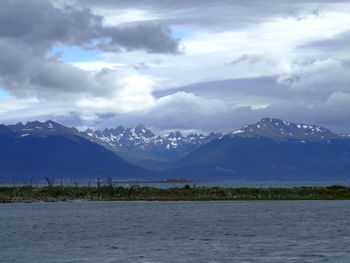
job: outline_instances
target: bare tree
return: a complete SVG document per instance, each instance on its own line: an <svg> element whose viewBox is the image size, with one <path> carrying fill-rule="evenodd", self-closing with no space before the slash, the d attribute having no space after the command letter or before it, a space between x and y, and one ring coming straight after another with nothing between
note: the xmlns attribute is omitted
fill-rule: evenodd
<svg viewBox="0 0 350 263"><path fill-rule="evenodd" d="M52 190L55 180L55 178L53 177L45 177L45 179L48 185L48 192L50 196L52 194Z"/></svg>
<svg viewBox="0 0 350 263"><path fill-rule="evenodd" d="M100 178L96 178L97 188L98 199L99 198L101 197L101 190L100 192L101 188L100 190L101 184Z"/></svg>
<svg viewBox="0 0 350 263"><path fill-rule="evenodd" d="M108 187L111 188L113 188L113 181L112 177L109 176L109 178L108 176L106 182Z"/></svg>
<svg viewBox="0 0 350 263"><path fill-rule="evenodd" d="M50 188L51 190L53 186L55 181L54 177L45 177L46 182L47 182L49 190Z"/></svg>
<svg viewBox="0 0 350 263"><path fill-rule="evenodd" d="M29 197L32 198L33 186L32 188L33 183L33 179L31 178L29 182L29 188L28 186L29 192Z"/></svg>
<svg viewBox="0 0 350 263"><path fill-rule="evenodd" d="M91 199L92 194L91 193L91 183L89 179L88 184L88 189L87 198L90 199Z"/></svg>
<svg viewBox="0 0 350 263"><path fill-rule="evenodd" d="M112 177L108 176L110 177L107 177L106 184L107 187L106 192L109 198L112 198L113 194L114 196L113 191L113 181Z"/></svg>

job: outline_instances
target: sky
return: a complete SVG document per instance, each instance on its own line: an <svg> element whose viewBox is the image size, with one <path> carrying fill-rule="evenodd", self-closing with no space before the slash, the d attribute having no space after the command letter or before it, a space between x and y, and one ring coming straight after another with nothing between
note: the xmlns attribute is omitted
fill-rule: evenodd
<svg viewBox="0 0 350 263"><path fill-rule="evenodd" d="M11 123L51 119L66 125L84 129L88 127L99 129L143 124L159 134L174 130L208 133L212 131L228 132L267 117L277 118L300 123L318 124L338 133L350 133L350 5L349 1L299 0L249 0L245 1L171 0L1 0L0 17L0 123Z"/></svg>

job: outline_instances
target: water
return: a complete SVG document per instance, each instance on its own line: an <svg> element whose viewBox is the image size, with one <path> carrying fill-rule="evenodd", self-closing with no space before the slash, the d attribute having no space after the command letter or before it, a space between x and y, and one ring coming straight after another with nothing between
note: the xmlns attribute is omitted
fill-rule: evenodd
<svg viewBox="0 0 350 263"><path fill-rule="evenodd" d="M350 259L350 202L346 201L247 201L203 202L75 202L15 204L0 204L0 262L24 262L28 263L55 262L145 262L162 262L188 262L192 263L215 262L262 262L296 262L344 262L348 263Z"/></svg>
<svg viewBox="0 0 350 263"><path fill-rule="evenodd" d="M153 187L166 189L176 187L183 187L187 184L191 186L194 184L198 187L204 186L205 187L213 187L217 186L222 187L230 187L234 188L241 187L264 188L287 188L300 187L304 186L307 187L322 186L341 185L346 186L350 186L350 181L250 181L238 180L236 181L232 181L210 182L197 182L193 183L189 182L179 183L146 183L138 184L136 185ZM125 187L129 187L136 184L121 183L117 185Z"/></svg>

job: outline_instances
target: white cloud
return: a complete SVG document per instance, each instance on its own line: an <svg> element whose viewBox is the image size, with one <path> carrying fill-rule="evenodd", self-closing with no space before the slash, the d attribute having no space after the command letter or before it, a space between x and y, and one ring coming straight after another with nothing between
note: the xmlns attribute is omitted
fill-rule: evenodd
<svg viewBox="0 0 350 263"><path fill-rule="evenodd" d="M330 107L336 107L342 109L340 110L344 110L344 107L348 109L350 109L350 92L344 92L338 91L340 92L335 92L330 95L327 99L325 106Z"/></svg>
<svg viewBox="0 0 350 263"><path fill-rule="evenodd" d="M152 94L154 82L151 78L135 74L131 74L119 75L113 72L109 74L104 74L98 78L102 86L107 86L110 88L110 92L108 96L86 96L80 99L76 103L77 107L86 113L86 112L98 114L111 112L114 113L123 113L133 111L147 110L155 104L155 100Z"/></svg>
<svg viewBox="0 0 350 263"><path fill-rule="evenodd" d="M25 109L29 107L34 104L38 103L40 101L36 98L20 99L18 99L14 97L5 97L7 98L0 99L0 114L8 113L11 112Z"/></svg>
<svg viewBox="0 0 350 263"><path fill-rule="evenodd" d="M50 101L52 102L43 101L33 97L32 98L20 99L13 97L8 97L0 100L0 117L3 122L8 123L15 123L20 121L24 122L30 120L46 120L49 118L54 118L58 116L65 116L67 117L73 112L77 110L70 103L56 102Z"/></svg>
<svg viewBox="0 0 350 263"><path fill-rule="evenodd" d="M328 60L315 61L309 64L299 66L295 71L290 74L282 75L280 81L289 85L292 90L299 92L311 92L317 95L314 96L324 96L324 94L328 95L334 92L341 91L350 91L350 67L341 61L332 59L326 59Z"/></svg>
<svg viewBox="0 0 350 263"><path fill-rule="evenodd" d="M56 0L56 6L63 7L65 2L79 7L70 13L62 9L53 11L64 13L64 19L57 21L63 24L75 15L71 22L74 30L67 26L61 36L53 30L46 30L44 18L33 24L30 32L20 39L15 33L21 34L27 30L0 31L1 59L1 85L13 95L27 99L6 98L0 101L0 115L1 119L39 117L49 115L54 116L76 114L85 123L104 122L105 115L119 115L114 121L144 122L154 127L190 129L210 129L234 127L242 119L255 120L266 115L294 120L325 122L341 117L344 122L350 118L347 105L350 92L350 70L345 52L335 60L332 53L325 53L316 46L312 49L299 48L311 42L331 39L350 28L350 3L337 4L332 1L272 1L264 3L260 1L221 1L217 2L199 1L104 1ZM78 61L68 64L46 56L53 44L49 41L67 42L66 45L76 45L83 48L96 38L97 29L103 37L107 31L111 41L97 61ZM199 94L195 90L184 92L170 91L180 86L209 81L257 78L279 76L280 85L247 86L242 82L222 89L214 84L208 86ZM85 16L99 25L94 29L88 28L86 35L79 29ZM34 35L27 35L39 28L43 40ZM94 3L91 11L81 9L82 5ZM169 91L166 96L154 96L155 91ZM176 52L180 42L183 47L183 53ZM42 14L38 7L34 14ZM28 24L20 23L24 30ZM164 52L159 55L151 52ZM102 20L95 14L103 16Z"/></svg>
<svg viewBox="0 0 350 263"><path fill-rule="evenodd" d="M223 52L231 52L241 45L247 42L248 36L248 32L242 32L228 31L221 33L205 32L195 33L188 39L183 39L184 52L187 54L200 54L204 55L209 54Z"/></svg>
<svg viewBox="0 0 350 263"><path fill-rule="evenodd" d="M74 66L83 70L94 72L97 72L102 70L105 69L115 70L121 67L125 67L125 64L111 63L104 61L85 61L83 62L78 62L70 63Z"/></svg>
<svg viewBox="0 0 350 263"><path fill-rule="evenodd" d="M155 20L159 18L156 14L152 14L141 9L117 9L103 8L99 7L101 8L94 8L95 13L104 17L103 23L107 26L117 26L122 24L135 22L150 21Z"/></svg>

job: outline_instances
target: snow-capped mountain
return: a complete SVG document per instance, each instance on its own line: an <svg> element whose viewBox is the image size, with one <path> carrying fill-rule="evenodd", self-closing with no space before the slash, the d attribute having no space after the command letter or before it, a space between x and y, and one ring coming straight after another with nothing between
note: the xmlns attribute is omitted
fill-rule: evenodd
<svg viewBox="0 0 350 263"><path fill-rule="evenodd" d="M149 168L159 169L166 167L166 163L180 158L202 145L223 135L215 132L206 136L202 134L191 134L184 136L179 132L172 132L166 136L158 136L142 125L135 126L131 128L126 128L119 126L115 128L100 130L87 129L86 131L81 132L75 128L70 128L50 120L45 122L36 121L23 123L19 123L12 125L3 125L4 131L11 132L11 136L15 135L17 138L32 137L45 137L53 135L58 136L78 136L87 139L92 142L97 143L114 152L128 161L134 164Z"/></svg>
<svg viewBox="0 0 350 263"><path fill-rule="evenodd" d="M172 132L168 135L163 137L156 135L142 125L138 125L131 128L125 128L121 126L116 127L118 128L106 129L102 131L98 130L89 129L81 133L85 136L118 152L128 151L132 149L137 149L143 151L150 151L154 150L166 152L181 150L190 150L195 148L221 136L223 136L219 133L212 133L207 136L200 134L191 134L184 136L178 131Z"/></svg>
<svg viewBox="0 0 350 263"><path fill-rule="evenodd" d="M148 129L142 125L138 125L131 128L124 128L123 126L119 126L116 128L106 129L102 131L98 130L89 129L82 133L85 137L110 149L129 161L143 165L139 161L154 159L161 162L174 160L187 154L200 146L205 144L214 139L218 138L223 135L219 133L212 133L206 136L202 134L190 134L184 137L179 131L173 132L166 136L162 136L156 135Z"/></svg>
<svg viewBox="0 0 350 263"><path fill-rule="evenodd" d="M215 181L222 180L282 180L290 181L297 180L301 181L308 180L328 180L350 180L350 137L338 135L318 125L299 124L272 118L265 118L258 122L227 134L196 149L173 164L173 168L166 171L167 175L175 178L181 176L186 179L199 180L211 180Z"/></svg>
<svg viewBox="0 0 350 263"><path fill-rule="evenodd" d="M158 136L142 125L130 128L118 127L101 131L89 129L83 132L62 125L53 121L20 123L13 125L0 125L0 180L20 180L50 176L65 178L94 178L102 176L115 176L119 178L157 179L164 178L184 178L204 181L211 180L234 180L238 179L269 180L348 180L350 165L350 136L338 135L318 125L301 124L270 118L266 118L256 123L224 135L213 133L207 136L200 134L192 134L184 136L179 132L172 132L166 136ZM166 170L161 173L142 168L150 168L154 170ZM107 149L113 150L116 155Z"/></svg>
<svg viewBox="0 0 350 263"><path fill-rule="evenodd" d="M318 125L300 124L290 122L278 119L270 118L265 118L260 121L254 124L246 126L242 129L236 130L230 133L229 136L254 137L267 137L275 139L291 139L311 141L319 141L339 138L340 136Z"/></svg>
<svg viewBox="0 0 350 263"><path fill-rule="evenodd" d="M77 129L64 126L52 121L43 122L33 121L35 122L20 123L13 125L0 125L0 181L10 182L11 181L20 181L24 182L34 179L42 180L46 177L70 179L88 179L111 176L115 178L124 179L129 178L143 180L152 180L157 179L157 173L134 165L124 160L109 150L94 142L85 138Z"/></svg>

